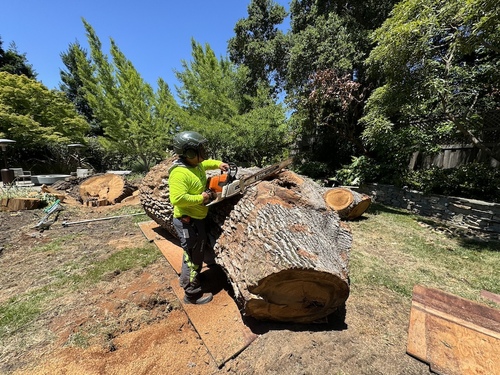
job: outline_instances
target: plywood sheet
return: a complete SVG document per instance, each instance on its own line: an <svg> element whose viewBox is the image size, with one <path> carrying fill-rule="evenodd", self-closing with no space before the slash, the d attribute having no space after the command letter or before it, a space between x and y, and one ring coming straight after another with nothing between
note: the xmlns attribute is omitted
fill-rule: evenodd
<svg viewBox="0 0 500 375"><path fill-rule="evenodd" d="M500 367L497 362L500 357L500 311L435 289L430 289L418 285L414 287L410 318L407 353L429 364L432 371L441 374L457 375L462 374L484 374L493 375L500 374Z"/></svg>
<svg viewBox="0 0 500 375"><path fill-rule="evenodd" d="M484 290L482 290L480 295L482 297L498 304L500 304L500 295Z"/></svg>
<svg viewBox="0 0 500 375"><path fill-rule="evenodd" d="M173 280L171 286L181 302L185 312L218 366L220 367L228 360L234 357L246 348L257 336L244 323L241 315L235 302L224 288L226 281L224 273L216 268L202 270L202 276L207 289L214 293L214 300L204 305L185 304L183 301L184 293L177 280ZM147 239L154 242L162 252L179 275L182 263L182 249L174 238L166 231L161 228L154 222L144 222L139 225Z"/></svg>
<svg viewBox="0 0 500 375"><path fill-rule="evenodd" d="M179 275L181 271L183 251L179 244L178 239L174 238L170 233L153 221L144 222L138 224L145 236L149 241L154 242L170 264Z"/></svg>

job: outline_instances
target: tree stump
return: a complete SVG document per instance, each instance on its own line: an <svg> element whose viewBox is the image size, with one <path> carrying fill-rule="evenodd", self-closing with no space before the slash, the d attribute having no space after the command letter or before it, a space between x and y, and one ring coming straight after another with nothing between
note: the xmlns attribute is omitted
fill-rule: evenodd
<svg viewBox="0 0 500 375"><path fill-rule="evenodd" d="M325 191L324 198L327 205L338 213L341 219L352 220L359 217L367 210L371 203L371 198L365 194L360 194L348 188L333 188Z"/></svg>
<svg viewBox="0 0 500 375"><path fill-rule="evenodd" d="M225 272L233 288L236 300L247 315L257 319L304 323L314 322L324 318L344 305L349 293L349 255L352 237L347 225L341 221L337 213L327 208L319 185L290 171L284 171L269 179L250 186L243 194L230 198L210 207L208 219L209 229L215 240L216 261ZM141 201L147 214L171 233L175 231L171 225L172 208L168 199L168 169L173 160L169 160L153 168L143 180L140 190ZM240 170L238 177L250 172Z"/></svg>
<svg viewBox="0 0 500 375"><path fill-rule="evenodd" d="M134 188L127 183L122 176L109 173L108 174L98 175L88 178L81 183L79 187L79 192L83 205L94 206L102 206L119 203L125 198L133 194Z"/></svg>

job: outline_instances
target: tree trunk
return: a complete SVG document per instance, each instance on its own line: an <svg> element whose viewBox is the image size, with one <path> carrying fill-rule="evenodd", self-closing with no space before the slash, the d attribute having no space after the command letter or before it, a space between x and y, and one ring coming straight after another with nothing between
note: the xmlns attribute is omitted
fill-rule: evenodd
<svg viewBox="0 0 500 375"><path fill-rule="evenodd" d="M123 177L119 175L108 173L109 174L98 175L87 179L80 184L79 191L80 196L84 205L93 206L102 206L119 203L119 202L133 193L134 188L127 184Z"/></svg>
<svg viewBox="0 0 500 375"><path fill-rule="evenodd" d="M341 219L352 220L359 217L367 210L371 203L371 198L365 194L360 194L348 188L333 188L325 191L324 198L327 206L337 211Z"/></svg>
<svg viewBox="0 0 500 375"><path fill-rule="evenodd" d="M163 228L175 237L178 237L172 222L173 216L173 207L169 201L168 171L172 164L176 160L176 156L163 161L152 168L143 179L139 189L139 195L141 203L147 215Z"/></svg>
<svg viewBox="0 0 500 375"><path fill-rule="evenodd" d="M244 193L211 206L208 218L210 231L216 240L214 249L217 256L216 261L224 270L233 288L237 302L243 307L246 315L259 319L307 323L322 319L344 304L349 294L348 271L349 253L352 239L349 229L340 219L336 212L328 209L323 198L321 187L313 182L290 171L283 171L267 181L261 181L248 188ZM144 179L140 188L142 205L149 216L171 233L175 233L171 223L172 209L168 199L168 167L172 164L171 159L153 168ZM254 171L240 170L239 177Z"/></svg>

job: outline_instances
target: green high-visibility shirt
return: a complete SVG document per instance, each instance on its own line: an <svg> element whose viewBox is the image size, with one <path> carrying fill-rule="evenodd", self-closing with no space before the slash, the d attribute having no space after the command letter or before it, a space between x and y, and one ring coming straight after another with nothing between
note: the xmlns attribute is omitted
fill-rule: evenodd
<svg viewBox="0 0 500 375"><path fill-rule="evenodd" d="M204 219L207 215L208 211L208 207L203 204L203 199L202 192L206 190L207 177L206 176L206 170L218 169L222 163L221 161L209 159L203 161L194 168L185 164L177 163L170 169L168 182L169 186L170 201L174 207L174 217L179 218L185 215L197 219Z"/></svg>

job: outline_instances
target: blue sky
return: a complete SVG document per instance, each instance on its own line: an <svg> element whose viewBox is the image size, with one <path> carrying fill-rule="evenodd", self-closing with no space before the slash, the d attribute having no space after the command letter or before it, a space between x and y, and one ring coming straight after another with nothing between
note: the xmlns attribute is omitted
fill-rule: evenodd
<svg viewBox="0 0 500 375"><path fill-rule="evenodd" d="M227 41L234 36L234 26L239 19L247 17L247 7L251 0L175 0L43 0L24 0L21 7L18 2L3 0L0 7L0 36L3 41L3 46L6 50L11 42L15 42L19 53L26 53L26 57L38 74L37 79L42 82L49 88L58 88L60 80L59 71L64 68L59 54L68 50L69 44L78 41L84 48L88 49L82 17L91 24L102 43L104 52L109 54L109 39L112 38L146 81L155 87L158 78L162 77L175 92L174 85L179 85L172 70L181 70L181 60L191 60L191 38L202 44L208 43L218 56L227 56ZM274 0L288 10L288 0Z"/></svg>

